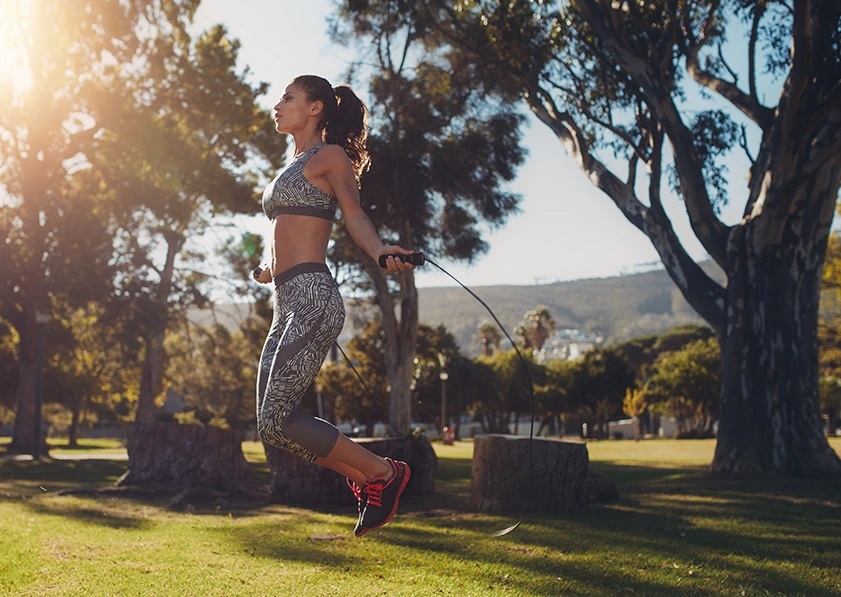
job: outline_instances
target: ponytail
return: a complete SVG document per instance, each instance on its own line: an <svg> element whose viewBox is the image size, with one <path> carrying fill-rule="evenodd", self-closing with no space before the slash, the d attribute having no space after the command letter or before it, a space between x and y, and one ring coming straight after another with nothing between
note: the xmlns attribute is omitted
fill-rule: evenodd
<svg viewBox="0 0 841 597"><path fill-rule="evenodd" d="M305 91L308 101L321 101L323 106L323 116L319 125L322 129L322 138L324 142L341 146L351 160L357 180L370 166L370 157L367 147L367 125L368 109L351 88L345 85L337 86L334 90L326 79L313 75L300 75L291 82Z"/></svg>

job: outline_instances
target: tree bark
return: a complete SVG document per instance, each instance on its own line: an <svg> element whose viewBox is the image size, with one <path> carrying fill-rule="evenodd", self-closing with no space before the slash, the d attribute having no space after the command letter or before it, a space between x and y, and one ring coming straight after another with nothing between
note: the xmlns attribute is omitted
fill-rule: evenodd
<svg viewBox="0 0 841 597"><path fill-rule="evenodd" d="M164 349L163 345L169 318L169 296L172 290L175 267L175 260L184 242L184 235L177 231L168 231L164 233L167 244L167 254L165 264L161 272L161 279L154 298L154 319L145 340L145 356L143 366L135 420L138 423L148 423L154 421L156 408L155 399L161 390L163 371Z"/></svg>
<svg viewBox="0 0 841 597"><path fill-rule="evenodd" d="M722 340L722 396L717 445L712 466L713 471L747 473L774 472L794 475L841 474L841 461L829 445L822 431L818 385L817 330L821 256L820 238L803 238L794 249L781 245L757 254L757 231L746 226L734 232L728 266L727 323Z"/></svg>
<svg viewBox="0 0 841 597"><path fill-rule="evenodd" d="M541 513L565 513L586 506L589 501L597 499L596 483L587 483L589 470L587 449L584 443L541 438L532 440L502 435L488 435L475 438L472 466L470 505L478 511L506 513L536 512ZM602 483L613 484L601 478Z"/></svg>
<svg viewBox="0 0 841 597"><path fill-rule="evenodd" d="M128 427L127 438L127 448L129 459L129 468L117 482L117 486L138 485L159 486L166 489L177 490L200 487L232 493L249 494L259 490L259 485L252 479L250 466L245 459L241 448L242 436L234 431L197 425L181 425L174 423L157 422L153 423L136 423Z"/></svg>
<svg viewBox="0 0 841 597"><path fill-rule="evenodd" d="M389 431L397 436L407 436L411 430L411 396L410 383L414 368L414 360L418 325L418 296L413 272L405 272L400 275L400 318L395 312L395 302L385 276L373 262L358 249L363 264L374 284L377 302L382 314L382 322L385 338L385 350L384 357L390 384L389 397ZM403 241L403 246L410 246L408 242Z"/></svg>
<svg viewBox="0 0 841 597"><path fill-rule="evenodd" d="M19 372L16 398L15 419L12 442L9 450L19 453L33 453L36 445L34 428L35 422L36 362L37 325L35 315L36 311L34 307L24 307L23 320L23 325L20 331L19 352Z"/></svg>

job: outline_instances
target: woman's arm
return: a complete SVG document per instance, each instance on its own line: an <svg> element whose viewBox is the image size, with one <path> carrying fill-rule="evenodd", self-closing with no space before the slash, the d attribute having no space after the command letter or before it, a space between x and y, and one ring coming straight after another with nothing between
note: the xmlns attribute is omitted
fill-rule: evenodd
<svg viewBox="0 0 841 597"><path fill-rule="evenodd" d="M340 147L331 145L320 150L319 154L325 153L324 165L326 166L325 177L330 185L342 211L346 227L353 240L377 263L381 255L412 254L413 252L396 245L388 245L384 244L370 219L360 205L359 193L350 160ZM392 258L388 258L384 269L391 273L395 273L414 269L414 265Z"/></svg>

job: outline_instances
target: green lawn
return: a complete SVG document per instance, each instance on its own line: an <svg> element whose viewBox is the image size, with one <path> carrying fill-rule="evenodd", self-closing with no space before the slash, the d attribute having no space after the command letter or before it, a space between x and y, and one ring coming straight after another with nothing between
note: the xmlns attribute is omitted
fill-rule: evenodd
<svg viewBox="0 0 841 597"><path fill-rule="evenodd" d="M61 489L109 486L125 469L126 462L112 458L124 452L118 441L85 441L79 450L52 449L53 461L27 462L0 459L0 595L162 595L167 596L438 595L841 595L841 479L748 478L707 474L714 441L607 441L588 444L592 468L617 481L622 499L559 517L529 516L514 533L498 539L490 534L515 522L510 517L476 514L467 508L472 443L435 447L440 457L436 496L407 496L394 522L357 540L350 534L357 514L351 510L303 509L270 504L247 509L221 506L187 513L165 510L166 498L86 493L60 494ZM268 471L259 444L244 444L244 451L260 477ZM841 439L832 439L833 448L841 453Z"/></svg>

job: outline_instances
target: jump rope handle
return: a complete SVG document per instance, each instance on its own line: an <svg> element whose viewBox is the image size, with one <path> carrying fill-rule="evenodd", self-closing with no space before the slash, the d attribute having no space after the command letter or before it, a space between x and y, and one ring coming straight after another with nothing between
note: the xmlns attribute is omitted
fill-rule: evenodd
<svg viewBox="0 0 841 597"><path fill-rule="evenodd" d="M416 266L424 265L426 261L423 252L416 252L408 255L404 254L380 255L378 262L380 267L386 267L386 261L389 256L393 257L405 263L409 263Z"/></svg>

